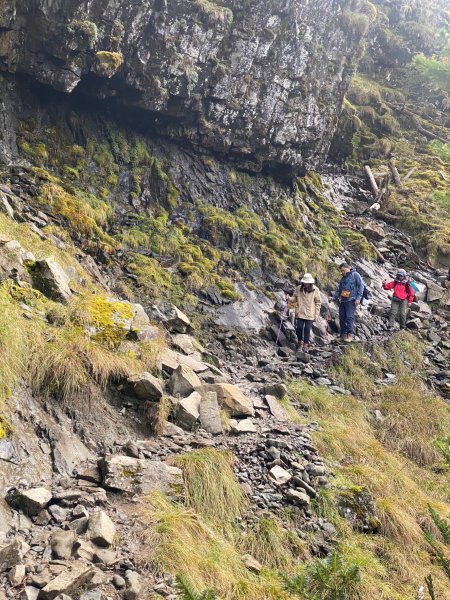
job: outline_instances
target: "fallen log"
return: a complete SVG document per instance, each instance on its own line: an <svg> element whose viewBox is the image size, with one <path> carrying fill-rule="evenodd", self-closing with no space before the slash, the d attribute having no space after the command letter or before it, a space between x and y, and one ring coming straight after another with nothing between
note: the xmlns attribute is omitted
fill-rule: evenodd
<svg viewBox="0 0 450 600"><path fill-rule="evenodd" d="M413 167L405 176L403 179L403 184L414 174L418 167Z"/></svg>
<svg viewBox="0 0 450 600"><path fill-rule="evenodd" d="M369 165L365 165L364 168L366 174L370 184L373 197L378 200L379 193L379 189L374 176L371 169Z"/></svg>
<svg viewBox="0 0 450 600"><path fill-rule="evenodd" d="M398 187L402 187L402 182L398 171L394 161L392 158L390 161L389 159L389 166L395 183Z"/></svg>

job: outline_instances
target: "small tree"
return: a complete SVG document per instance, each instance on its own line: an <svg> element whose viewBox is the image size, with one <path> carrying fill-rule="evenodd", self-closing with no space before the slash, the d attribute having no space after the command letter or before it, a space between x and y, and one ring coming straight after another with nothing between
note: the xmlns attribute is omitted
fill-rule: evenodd
<svg viewBox="0 0 450 600"><path fill-rule="evenodd" d="M308 564L302 573L293 577L283 576L284 586L287 591L298 596L304 600L350 600L359 598L359 593L358 589L361 581L360 568L354 564L345 564L344 560L341 554L336 551L328 557L324 559L317 559Z"/></svg>

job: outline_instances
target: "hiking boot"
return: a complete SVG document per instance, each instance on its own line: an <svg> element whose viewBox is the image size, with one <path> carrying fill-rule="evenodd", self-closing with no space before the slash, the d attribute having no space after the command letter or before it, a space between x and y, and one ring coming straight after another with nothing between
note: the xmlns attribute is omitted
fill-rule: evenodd
<svg viewBox="0 0 450 600"><path fill-rule="evenodd" d="M309 343L304 343L303 346L303 352L308 352L309 350Z"/></svg>
<svg viewBox="0 0 450 600"><path fill-rule="evenodd" d="M343 341L346 343L350 343L353 342L354 338L355 337L351 334L347 334L349 335L345 336Z"/></svg>
<svg viewBox="0 0 450 600"><path fill-rule="evenodd" d="M296 351L298 352L303 350L304 344L302 341L300 342L298 342L296 347Z"/></svg>

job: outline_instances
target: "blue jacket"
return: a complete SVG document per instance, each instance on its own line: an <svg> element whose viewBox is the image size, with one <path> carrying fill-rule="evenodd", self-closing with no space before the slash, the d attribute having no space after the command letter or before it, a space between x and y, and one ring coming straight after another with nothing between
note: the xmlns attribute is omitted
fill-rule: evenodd
<svg viewBox="0 0 450 600"><path fill-rule="evenodd" d="M361 301L364 290L364 284L362 279L360 275L353 269L351 269L350 272L343 276L335 293L332 299L336 300L340 298L342 302L346 302L358 300ZM345 298L341 297L341 291L349 291L350 293L349 297Z"/></svg>

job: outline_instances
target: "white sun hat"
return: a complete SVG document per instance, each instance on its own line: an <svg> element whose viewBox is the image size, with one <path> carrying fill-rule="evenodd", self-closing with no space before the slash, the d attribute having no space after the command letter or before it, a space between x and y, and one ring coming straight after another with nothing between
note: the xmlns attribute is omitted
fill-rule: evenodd
<svg viewBox="0 0 450 600"><path fill-rule="evenodd" d="M301 283L309 284L313 284L316 282L310 273L305 273L302 279L301 278Z"/></svg>

